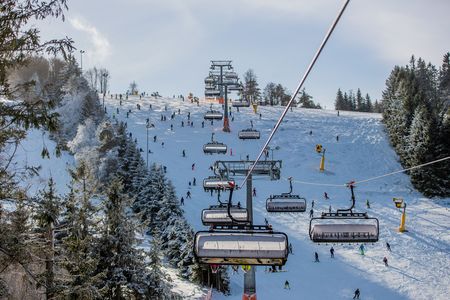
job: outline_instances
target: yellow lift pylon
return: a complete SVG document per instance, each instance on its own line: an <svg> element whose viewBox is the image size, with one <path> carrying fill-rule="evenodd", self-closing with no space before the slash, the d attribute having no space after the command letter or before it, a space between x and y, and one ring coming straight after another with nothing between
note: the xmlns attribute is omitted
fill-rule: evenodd
<svg viewBox="0 0 450 300"><path fill-rule="evenodd" d="M322 147L322 145L321 144L317 144L316 147L316 152L320 154L322 154L320 163L320 167L319 168L322 173L325 169L325 155L326 149Z"/></svg>

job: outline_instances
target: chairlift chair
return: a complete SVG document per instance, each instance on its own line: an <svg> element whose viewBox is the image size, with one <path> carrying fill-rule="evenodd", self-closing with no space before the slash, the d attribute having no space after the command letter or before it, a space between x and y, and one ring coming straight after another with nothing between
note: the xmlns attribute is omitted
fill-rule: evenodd
<svg viewBox="0 0 450 300"><path fill-rule="evenodd" d="M275 232L264 226L248 226L241 229L237 228L229 230L218 229L217 227L209 231L200 231L195 234L194 247L194 255L198 263L228 265L258 265L281 266L286 263L288 255L288 238L285 233Z"/></svg>
<svg viewBox="0 0 450 300"><path fill-rule="evenodd" d="M367 213L361 213L353 212L355 201L353 182L349 184L352 196L352 206L348 209L341 209L334 213L322 213L320 217L310 218L309 235L311 240L316 243L364 243L377 242L379 238L379 220L373 217L369 217ZM337 220L337 222L333 222L333 220ZM312 224L316 222L318 224Z"/></svg>
<svg viewBox="0 0 450 300"><path fill-rule="evenodd" d="M244 99L238 99L240 100L236 100L232 101L232 106L235 107L248 107L250 106L250 102Z"/></svg>
<svg viewBox="0 0 450 300"><path fill-rule="evenodd" d="M205 113L204 118L206 120L222 120L223 116L222 112L214 110L211 109Z"/></svg>
<svg viewBox="0 0 450 300"><path fill-rule="evenodd" d="M203 152L206 154L226 154L227 152L227 146L223 143L215 141L214 140L214 133L212 133L211 142L204 144L203 148Z"/></svg>
<svg viewBox="0 0 450 300"><path fill-rule="evenodd" d="M203 182L203 187L205 191L216 190L226 190L231 189L233 185L234 187L235 181L232 179L228 179L217 176L208 176L210 177L204 179Z"/></svg>
<svg viewBox="0 0 450 300"><path fill-rule="evenodd" d="M267 212L306 212L306 199L298 195L292 194L292 178L289 178L290 190L288 193L284 193L276 195L271 195L266 201L266 208Z"/></svg>
<svg viewBox="0 0 450 300"><path fill-rule="evenodd" d="M201 215L203 225L207 226L214 225L214 226L219 225L231 225L235 222L228 216L228 205L221 205L213 205L206 209L203 209ZM233 218L241 222L248 222L248 212L246 208L243 208L239 205L233 205L230 210L230 212Z"/></svg>
<svg viewBox="0 0 450 300"><path fill-rule="evenodd" d="M220 96L220 91L215 89L205 89L205 97L215 97Z"/></svg>
<svg viewBox="0 0 450 300"><path fill-rule="evenodd" d="M258 130L251 128L247 129L244 129L238 132L238 138L243 140L250 139L260 139L260 133Z"/></svg>

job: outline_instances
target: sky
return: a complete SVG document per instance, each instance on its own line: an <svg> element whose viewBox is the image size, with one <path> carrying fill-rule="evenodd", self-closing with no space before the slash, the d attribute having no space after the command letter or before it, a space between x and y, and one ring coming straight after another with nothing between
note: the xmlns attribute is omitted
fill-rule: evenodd
<svg viewBox="0 0 450 300"><path fill-rule="evenodd" d="M344 1L328 0L233 0L222 1L201 0L68 0L69 9L65 14L65 21L52 19L35 25L41 30L43 39L48 39L69 36L75 41L76 57L80 61L80 50L86 51L83 55L83 70L96 66L107 68L110 73L110 92L123 93L128 89L130 82L136 81L139 91L151 92L158 91L161 95L170 96L192 92L199 97L203 97L204 79L208 74L211 60L232 60L235 71L241 76L249 69L254 69L261 89L269 82L280 83L290 91L294 91L313 56ZM344 91L360 89L375 99L379 99L388 76L395 65L407 65L412 54L439 66L444 53L450 51L450 1L446 0L352 0L346 10L310 75L304 85L307 92L313 96L313 100L328 108L332 108L338 87Z"/></svg>

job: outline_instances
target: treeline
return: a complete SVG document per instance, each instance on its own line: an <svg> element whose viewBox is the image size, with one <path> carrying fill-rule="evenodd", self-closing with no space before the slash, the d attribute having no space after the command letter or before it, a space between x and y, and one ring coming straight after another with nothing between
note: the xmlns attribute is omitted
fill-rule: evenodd
<svg viewBox="0 0 450 300"><path fill-rule="evenodd" d="M286 87L278 83L269 82L265 87L262 94L258 84L257 77L253 70L250 69L244 73L243 91L242 95L244 99L248 99L252 103L256 103L262 105L279 105L286 106L291 97L291 94ZM312 95L310 95L303 89L298 95L296 100L293 105L305 108L315 108L322 109L319 103L314 103Z"/></svg>
<svg viewBox="0 0 450 300"><path fill-rule="evenodd" d="M338 89L335 101L335 110L353 111L366 112L374 112L378 113L382 112L382 106L377 100L373 103L368 93L363 97L361 92L358 87L356 94L351 90L347 92L342 93L341 89Z"/></svg>
<svg viewBox="0 0 450 300"><path fill-rule="evenodd" d="M450 156L450 53L445 53L440 69L420 58L416 60L413 55L408 66L395 66L386 82L386 88L383 92L383 119L392 144L398 155L403 166L407 168ZM409 172L413 185L426 196L433 196L446 197L450 196L450 161L447 160L421 168L414 169Z"/></svg>

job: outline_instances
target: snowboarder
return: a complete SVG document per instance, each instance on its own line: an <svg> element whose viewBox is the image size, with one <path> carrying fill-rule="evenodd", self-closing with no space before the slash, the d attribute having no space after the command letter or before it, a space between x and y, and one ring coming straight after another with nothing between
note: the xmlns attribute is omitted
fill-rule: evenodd
<svg viewBox="0 0 450 300"><path fill-rule="evenodd" d="M195 169L195 163L193 163L191 167L192 171L196 170Z"/></svg>
<svg viewBox="0 0 450 300"><path fill-rule="evenodd" d="M293 254L293 248L291 243L289 243L289 253L292 254Z"/></svg>
<svg viewBox="0 0 450 300"><path fill-rule="evenodd" d="M314 212L312 208L310 211L310 218L313 218Z"/></svg>
<svg viewBox="0 0 450 300"><path fill-rule="evenodd" d="M317 252L315 252L314 256L315 254L315 262L321 262L319 260L319 256Z"/></svg>
<svg viewBox="0 0 450 300"><path fill-rule="evenodd" d="M331 247L330 250L331 258L334 258L334 253L335 251L333 247Z"/></svg>
<svg viewBox="0 0 450 300"><path fill-rule="evenodd" d="M288 281L286 280L285 282L284 289L290 289L290 286Z"/></svg>
<svg viewBox="0 0 450 300"><path fill-rule="evenodd" d="M357 288L354 293L354 295L353 299L359 299L360 293L359 288Z"/></svg>
<svg viewBox="0 0 450 300"><path fill-rule="evenodd" d="M366 201L366 206L369 210L370 208L370 203L368 199Z"/></svg>
<svg viewBox="0 0 450 300"><path fill-rule="evenodd" d="M256 197L256 188L253 188L253 197Z"/></svg>
<svg viewBox="0 0 450 300"><path fill-rule="evenodd" d="M324 196L325 200L329 200L329 196L328 196L327 192L324 192Z"/></svg>
<svg viewBox="0 0 450 300"><path fill-rule="evenodd" d="M180 200L182 206L183 204L184 206L184 199L185 198L181 197L181 202Z"/></svg>
<svg viewBox="0 0 450 300"><path fill-rule="evenodd" d="M388 260L386 256L385 258L384 256L383 261L386 267L388 267Z"/></svg>
<svg viewBox="0 0 450 300"><path fill-rule="evenodd" d="M389 243L387 241L386 243L386 247L389 252L391 252L391 248Z"/></svg>
<svg viewBox="0 0 450 300"><path fill-rule="evenodd" d="M187 191L186 198L186 199L190 198L189 199L191 198L191 194L190 191Z"/></svg>
<svg viewBox="0 0 450 300"><path fill-rule="evenodd" d="M362 254L363 256L365 252L365 248L363 244L361 244L359 248L361 256Z"/></svg>
<svg viewBox="0 0 450 300"><path fill-rule="evenodd" d="M185 150L183 148L182 152L182 156L185 157L186 157Z"/></svg>
<svg viewBox="0 0 450 300"><path fill-rule="evenodd" d="M315 201L313 200L312 199L311 207L314 208Z"/></svg>

